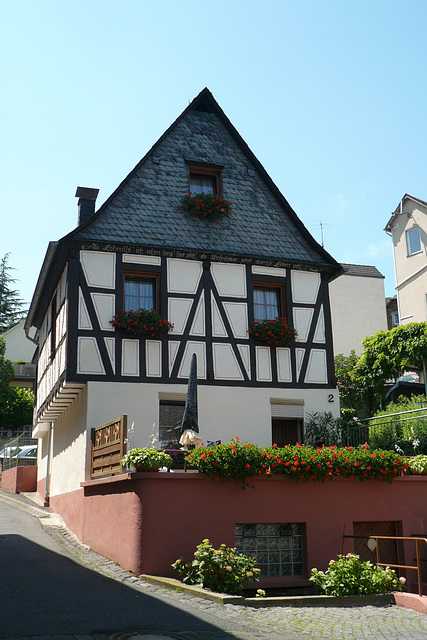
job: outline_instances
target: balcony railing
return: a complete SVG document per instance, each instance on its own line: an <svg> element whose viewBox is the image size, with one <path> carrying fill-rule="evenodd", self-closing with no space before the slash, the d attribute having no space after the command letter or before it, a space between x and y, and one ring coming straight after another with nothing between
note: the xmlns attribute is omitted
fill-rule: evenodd
<svg viewBox="0 0 427 640"><path fill-rule="evenodd" d="M424 453L427 446L427 408L423 408L375 417L360 421L350 426L341 429L342 446L357 446L367 443L374 448L391 449L406 455L414 455L420 451Z"/></svg>
<svg viewBox="0 0 427 640"><path fill-rule="evenodd" d="M19 378L36 379L36 365L29 363L13 363L15 370L15 377Z"/></svg>

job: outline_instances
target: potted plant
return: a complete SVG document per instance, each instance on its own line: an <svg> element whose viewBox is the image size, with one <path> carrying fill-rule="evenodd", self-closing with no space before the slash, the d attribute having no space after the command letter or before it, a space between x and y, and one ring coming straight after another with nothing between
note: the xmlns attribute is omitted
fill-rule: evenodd
<svg viewBox="0 0 427 640"><path fill-rule="evenodd" d="M248 330L249 334L259 340L265 341L269 344L277 346L287 346L295 342L297 334L296 330L292 327L288 325L287 319L283 317L281 318L277 317L271 320L259 321L254 321Z"/></svg>
<svg viewBox="0 0 427 640"><path fill-rule="evenodd" d="M149 310L140 308L136 311L131 310L127 311L123 310L114 316L111 322L112 325L129 333L135 337L143 335L155 338L159 338L171 331L174 325L156 313L153 309Z"/></svg>
<svg viewBox="0 0 427 640"><path fill-rule="evenodd" d="M410 469L413 474L422 475L427 475L427 455L416 455L418 456L411 457L407 459L409 464Z"/></svg>
<svg viewBox="0 0 427 640"><path fill-rule="evenodd" d="M153 471L157 470L161 467L165 467L169 468L172 464L172 460L171 456L163 451L159 451L152 447L150 448L134 448L124 455L121 461L122 465L129 467L134 467L136 471Z"/></svg>
<svg viewBox="0 0 427 640"><path fill-rule="evenodd" d="M177 208L183 209L189 212L210 220L214 220L230 213L232 210L230 201L226 200L218 195L211 193L194 193L190 192L182 198L181 205Z"/></svg>

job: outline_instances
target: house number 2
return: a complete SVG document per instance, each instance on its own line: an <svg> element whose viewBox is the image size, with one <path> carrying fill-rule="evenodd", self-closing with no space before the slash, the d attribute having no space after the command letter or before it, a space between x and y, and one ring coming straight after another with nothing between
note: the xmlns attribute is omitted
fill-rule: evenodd
<svg viewBox="0 0 427 640"><path fill-rule="evenodd" d="M333 403L334 401L334 395L332 394L328 394L328 402Z"/></svg>

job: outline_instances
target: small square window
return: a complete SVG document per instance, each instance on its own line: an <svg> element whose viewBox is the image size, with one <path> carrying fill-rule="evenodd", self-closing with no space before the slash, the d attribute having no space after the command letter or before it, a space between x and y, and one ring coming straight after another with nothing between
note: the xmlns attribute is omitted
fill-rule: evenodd
<svg viewBox="0 0 427 640"><path fill-rule="evenodd" d="M209 193L216 194L217 190L216 183L216 176L209 176L201 174L194 173L190 173L190 183L189 185L191 193Z"/></svg>
<svg viewBox="0 0 427 640"><path fill-rule="evenodd" d="M219 196L222 195L221 168L205 165L192 165L188 167L189 175L189 190L192 194L207 193L211 193Z"/></svg>
<svg viewBox="0 0 427 640"><path fill-rule="evenodd" d="M421 251L421 245L420 228L416 227L406 232L407 248L409 256Z"/></svg>
<svg viewBox="0 0 427 640"><path fill-rule="evenodd" d="M284 302L283 290L283 286L270 285L266 283L254 283L253 287L254 321L261 321L270 320L283 315Z"/></svg>
<svg viewBox="0 0 427 640"><path fill-rule="evenodd" d="M158 278L157 274L124 273L124 311L143 309L150 310L152 309L157 310L158 294Z"/></svg>

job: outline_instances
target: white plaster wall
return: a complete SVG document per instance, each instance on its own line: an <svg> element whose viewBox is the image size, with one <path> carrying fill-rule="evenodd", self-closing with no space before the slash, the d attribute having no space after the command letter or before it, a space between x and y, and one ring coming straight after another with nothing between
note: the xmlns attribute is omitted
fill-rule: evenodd
<svg viewBox="0 0 427 640"><path fill-rule="evenodd" d="M329 284L329 289L332 323L334 355L341 353L348 355L353 348L359 356L362 351L361 341L367 336L371 336L378 331L387 329L384 286L384 280L379 278L352 276L343 274Z"/></svg>
<svg viewBox="0 0 427 640"><path fill-rule="evenodd" d="M421 205L407 199L403 202L405 213L395 217L392 226L392 235L395 264L396 287L398 298L400 324L405 324L412 322L423 322L427 320L426 296L427 292L427 209ZM406 232L416 226L420 227L421 244L422 248L421 252L408 256Z"/></svg>
<svg viewBox="0 0 427 640"><path fill-rule="evenodd" d="M412 322L423 322L427 321L427 264L422 272L418 274L416 278L409 279L404 285L398 288L399 306L399 318L402 325Z"/></svg>
<svg viewBox="0 0 427 640"><path fill-rule="evenodd" d="M52 442L51 477L50 495L52 496L80 489L80 484L89 473L90 439L90 426L86 432L86 424L93 426L98 426L97 424L91 425L90 421L86 422L86 393L84 389L70 406L54 424ZM44 457L42 466L38 471L40 479L46 475L46 457ZM47 441L48 436L43 437L43 442Z"/></svg>
<svg viewBox="0 0 427 640"><path fill-rule="evenodd" d="M82 481L89 478L91 428L101 425L126 413L128 417L128 435L134 423L134 435L129 439L128 447L149 446L151 433L158 433L159 398L186 399L187 384L179 385L88 382L86 387L74 402L54 424L52 441L51 478L50 495L54 496L79 489ZM272 405L285 400L291 403L303 404L304 415L315 411L332 411L336 417L339 412L338 392L330 390L312 390L246 389L234 387L198 386L198 401L200 436L205 440L219 440L226 442L235 437L262 445L271 444L271 425ZM46 477L48 433L40 441L40 453L38 473L38 481ZM332 395L334 402L327 401Z"/></svg>
<svg viewBox="0 0 427 640"><path fill-rule="evenodd" d="M211 273L220 296L225 297L235 297L246 298L246 270L245 265L222 263L211 263Z"/></svg>
<svg viewBox="0 0 427 640"><path fill-rule="evenodd" d="M31 362L33 356L36 348L35 344L27 338L24 329L25 320L2 335L5 340L6 344L6 350L5 355L7 359L15 362L21 360L28 362Z"/></svg>
<svg viewBox="0 0 427 640"><path fill-rule="evenodd" d="M40 344L42 344L37 369L37 379L38 383L37 390L36 410L38 410L55 385L66 366L66 356L67 340L66 335L67 327L68 305L66 300L60 308L56 321L56 350L54 359L51 360L50 320L51 312L49 307L42 325ZM59 307L59 297L64 295L64 281L65 277L64 275L58 286L57 293L57 303ZM43 345L42 336L46 338Z"/></svg>
<svg viewBox="0 0 427 640"><path fill-rule="evenodd" d="M392 227L393 246L394 250L396 265L396 282L397 286L424 266L426 262L427 233L427 209L410 200L405 200L404 205L404 209L408 212L395 217ZM416 226L419 226L421 230L421 237L422 251L411 256L408 256L406 236L406 232Z"/></svg>
<svg viewBox="0 0 427 640"><path fill-rule="evenodd" d="M320 273L292 270L291 273L292 291L293 301L296 303L315 304L320 286Z"/></svg>
<svg viewBox="0 0 427 640"><path fill-rule="evenodd" d="M180 293L195 294L202 274L202 263L198 261L191 261L172 258L168 258L167 261L168 285L168 293Z"/></svg>
<svg viewBox="0 0 427 640"><path fill-rule="evenodd" d="M229 387L225 386L215 387L198 385L198 408L200 435L203 439L228 441L236 436L262 445L271 444L271 399L284 399L304 402L304 414L316 411L331 411L337 417L339 413L339 399L337 391L329 389L290 390ZM87 386L88 410L88 424L92 426L101 425L125 413L128 415L128 430L134 422L135 431L132 446L147 446L154 424L154 431L158 432L159 404L159 392L165 400L165 394L177 394L184 400L187 392L187 385L171 385L127 383L128 384L89 382ZM334 402L327 401L332 394Z"/></svg>
<svg viewBox="0 0 427 640"><path fill-rule="evenodd" d="M95 287L113 289L115 288L115 268L116 254L112 253L106 253L94 251L80 251L80 259L88 286Z"/></svg>

